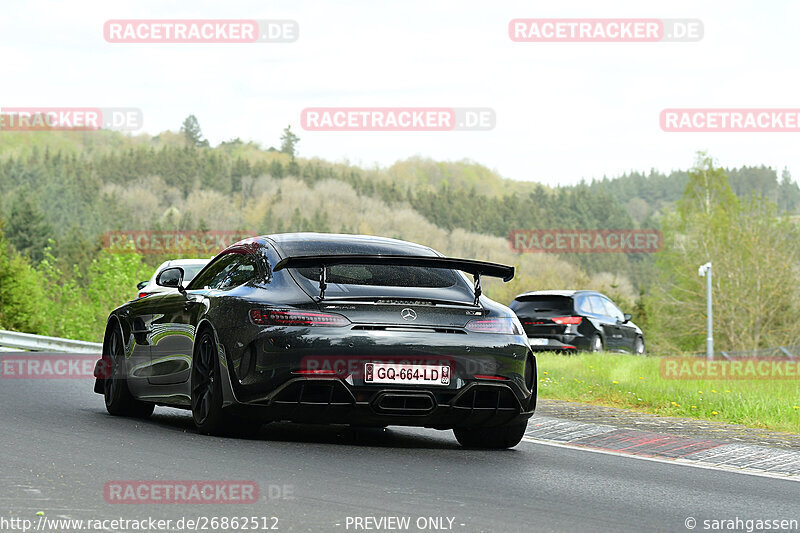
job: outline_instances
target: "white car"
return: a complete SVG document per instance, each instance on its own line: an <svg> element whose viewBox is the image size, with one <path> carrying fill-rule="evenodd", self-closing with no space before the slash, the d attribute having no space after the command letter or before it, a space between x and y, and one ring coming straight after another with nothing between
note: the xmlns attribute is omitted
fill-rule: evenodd
<svg viewBox="0 0 800 533"><path fill-rule="evenodd" d="M184 285L191 281L210 260L210 259L179 259L166 261L157 268L149 280L137 283L138 294L138 298L140 298L154 294L175 292L178 290L156 285L156 278L160 272L169 267L181 267L184 271Z"/></svg>

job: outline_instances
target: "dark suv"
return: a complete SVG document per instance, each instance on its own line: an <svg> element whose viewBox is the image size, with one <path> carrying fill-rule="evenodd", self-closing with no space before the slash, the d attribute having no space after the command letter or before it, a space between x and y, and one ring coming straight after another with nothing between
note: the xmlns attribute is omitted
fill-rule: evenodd
<svg viewBox="0 0 800 533"><path fill-rule="evenodd" d="M536 291L518 295L509 306L520 320L534 350L547 351L572 352L579 350L590 351L621 351L644 355L645 349L643 334L640 328L630 321L631 315L625 314L606 296L596 291L580 290L563 291Z"/></svg>

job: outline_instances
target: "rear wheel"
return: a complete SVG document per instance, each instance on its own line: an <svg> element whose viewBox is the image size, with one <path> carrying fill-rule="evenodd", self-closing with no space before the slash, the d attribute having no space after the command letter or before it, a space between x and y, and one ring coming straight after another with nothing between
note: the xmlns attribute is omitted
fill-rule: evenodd
<svg viewBox="0 0 800 533"><path fill-rule="evenodd" d="M224 429L224 416L222 404L222 391L220 375L218 351L213 333L207 328L200 336L196 345L191 372L191 409L195 425L200 433L211 434L221 434Z"/></svg>
<svg viewBox="0 0 800 533"><path fill-rule="evenodd" d="M595 334L592 338L590 345L590 352L602 352L604 347L603 348L603 343L599 334Z"/></svg>
<svg viewBox="0 0 800 533"><path fill-rule="evenodd" d="M104 380L104 398L107 411L112 415L145 418L152 414L155 406L151 403L142 402L133 397L128 388L124 349L121 334L117 331L113 331L108 340L108 358L110 366L108 376Z"/></svg>
<svg viewBox="0 0 800 533"><path fill-rule="evenodd" d="M511 448L517 445L521 440L527 427L527 422L519 423L496 427L488 428L456 428L453 430L456 438L461 445L468 448L495 449L504 449Z"/></svg>

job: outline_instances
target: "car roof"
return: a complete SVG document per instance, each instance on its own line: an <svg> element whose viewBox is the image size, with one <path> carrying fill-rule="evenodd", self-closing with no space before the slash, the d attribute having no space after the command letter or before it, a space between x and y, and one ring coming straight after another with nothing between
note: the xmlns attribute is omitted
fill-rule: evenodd
<svg viewBox="0 0 800 533"><path fill-rule="evenodd" d="M532 291L520 294L515 297L515 299L532 296L555 296L572 297L578 294L596 294L601 295L603 294L592 290L542 290L540 291Z"/></svg>
<svg viewBox="0 0 800 533"><path fill-rule="evenodd" d="M207 264L211 259L175 259L173 260L169 260L163 263L160 268L170 266L168 267L187 265L198 265Z"/></svg>

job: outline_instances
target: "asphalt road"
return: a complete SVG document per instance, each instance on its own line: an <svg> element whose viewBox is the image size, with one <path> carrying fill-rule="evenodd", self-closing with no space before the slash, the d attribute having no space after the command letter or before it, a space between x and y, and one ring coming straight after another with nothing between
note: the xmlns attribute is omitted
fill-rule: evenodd
<svg viewBox="0 0 800 533"><path fill-rule="evenodd" d="M0 517L34 519L40 510L47 518L112 519L260 516L277 517L278 531L376 531L355 527L354 517L411 517L409 531L417 531L418 518L447 517L438 531L684 531L687 517L698 519L696 530L703 531L702 519L800 519L800 483L654 462L524 442L512 450L499 452L463 450L449 432L391 427L386 431L283 424L266 425L255 438L219 438L196 435L187 412L158 407L151 420L141 421L112 417L105 412L101 395L92 394L88 380L0 380ZM104 485L111 480L253 480L259 484L260 500L254 504L110 504L104 498Z"/></svg>

